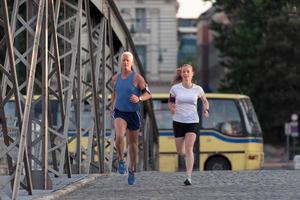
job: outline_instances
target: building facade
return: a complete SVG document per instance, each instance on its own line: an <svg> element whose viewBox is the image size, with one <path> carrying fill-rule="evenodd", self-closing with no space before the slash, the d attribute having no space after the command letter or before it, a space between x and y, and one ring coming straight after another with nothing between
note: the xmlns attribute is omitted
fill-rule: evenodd
<svg viewBox="0 0 300 200"><path fill-rule="evenodd" d="M170 83L175 73L175 70L177 66L177 51L178 47L177 42L177 22L176 15L178 8L178 4L176 0L114 0L131 34L141 61L143 65L148 80L151 86L152 91L157 92L168 92L170 87Z"/></svg>
<svg viewBox="0 0 300 200"><path fill-rule="evenodd" d="M179 45L178 50L178 54L177 58L178 62L178 66L183 65L181 64L188 63L194 65L192 66L196 69L196 73L198 68L197 57L198 57L197 52L197 18L178 18L178 43Z"/></svg>

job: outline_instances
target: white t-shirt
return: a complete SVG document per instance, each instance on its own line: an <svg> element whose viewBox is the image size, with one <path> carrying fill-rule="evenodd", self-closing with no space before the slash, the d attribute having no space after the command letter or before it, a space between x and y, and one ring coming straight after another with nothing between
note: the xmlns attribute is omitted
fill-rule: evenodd
<svg viewBox="0 0 300 200"><path fill-rule="evenodd" d="M173 116L173 121L184 123L199 123L199 118L197 110L197 100L204 95L204 93L203 89L199 85L193 84L192 88L187 88L183 87L182 83L178 83L178 84L173 85L170 90L170 94L175 97L175 102L176 110L174 115Z"/></svg>

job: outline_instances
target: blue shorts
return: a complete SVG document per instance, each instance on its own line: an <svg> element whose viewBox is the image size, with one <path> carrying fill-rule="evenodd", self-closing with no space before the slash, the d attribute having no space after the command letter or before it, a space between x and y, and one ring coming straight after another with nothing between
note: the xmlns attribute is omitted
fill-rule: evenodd
<svg viewBox="0 0 300 200"><path fill-rule="evenodd" d="M117 109L115 109L112 115L114 119L119 118L121 118L126 121L127 125L127 129L131 131L136 131L140 129L141 123L141 116L139 111L133 112L124 112Z"/></svg>

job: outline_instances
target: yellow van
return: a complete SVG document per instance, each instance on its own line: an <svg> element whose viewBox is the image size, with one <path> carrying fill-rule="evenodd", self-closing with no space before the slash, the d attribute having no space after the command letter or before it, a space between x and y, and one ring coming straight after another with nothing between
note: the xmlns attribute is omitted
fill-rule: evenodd
<svg viewBox="0 0 300 200"><path fill-rule="evenodd" d="M208 93L206 96L209 102L210 106L209 118L201 118L202 105L200 100L198 111L199 111L201 128L194 148L195 158L195 164L194 169L207 170L252 170L261 168L264 160L263 145L262 131L254 109L249 97L245 95L235 94ZM153 94L153 105L157 123L160 134L159 141L160 153L159 166L161 171L166 171L170 172L178 170L178 160L176 152L173 130L172 129L172 115L167 106L169 94L165 93Z"/></svg>

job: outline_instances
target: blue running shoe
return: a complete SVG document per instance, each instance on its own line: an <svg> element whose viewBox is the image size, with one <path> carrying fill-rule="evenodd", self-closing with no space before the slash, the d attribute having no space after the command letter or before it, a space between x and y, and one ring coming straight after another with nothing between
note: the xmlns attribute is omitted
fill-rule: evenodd
<svg viewBox="0 0 300 200"><path fill-rule="evenodd" d="M121 174L125 174L126 170L126 168L125 161L123 160L119 160L118 165L118 172Z"/></svg>
<svg viewBox="0 0 300 200"><path fill-rule="evenodd" d="M128 184L131 185L135 184L135 179L134 172L132 171L128 171Z"/></svg>

